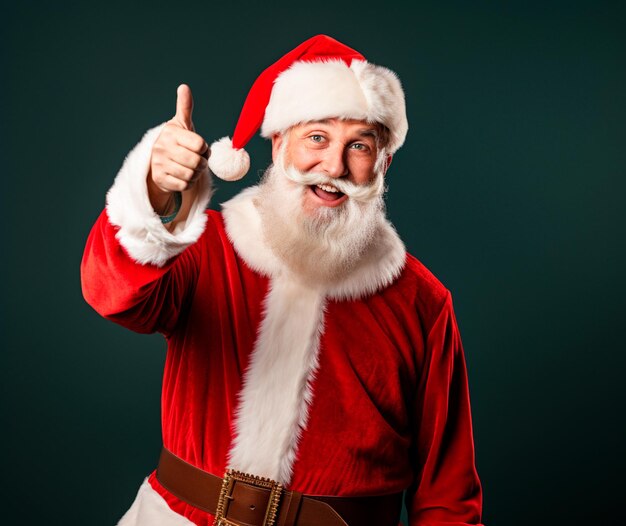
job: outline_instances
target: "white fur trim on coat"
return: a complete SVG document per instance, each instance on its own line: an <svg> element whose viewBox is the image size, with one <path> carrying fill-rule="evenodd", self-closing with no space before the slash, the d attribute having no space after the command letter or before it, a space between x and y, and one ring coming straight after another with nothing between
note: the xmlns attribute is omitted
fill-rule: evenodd
<svg viewBox="0 0 626 526"><path fill-rule="evenodd" d="M261 135L267 138L292 126L299 123L335 117L362 120L384 124L391 132L388 150L392 154L403 144L408 130L404 94L398 77L389 69L360 60L353 60L350 66L340 60L314 62L299 61L280 74L274 83L261 130Z"/></svg>
<svg viewBox="0 0 626 526"><path fill-rule="evenodd" d="M235 420L235 437L229 454L228 465L234 469L270 478L286 484L290 482L299 440L308 420L308 409L314 398L311 386L317 369L320 340L324 324L324 308L327 298L340 299L360 298L374 293L390 284L399 274L404 266L406 257L405 248L392 226L386 221L379 225L376 241L349 277L334 285L315 288L305 285L285 267L264 242L260 215L255 205L258 187L250 187L222 205L226 231L237 252L252 269L271 278L270 289L264 303L264 314L259 333L244 379Z"/></svg>
<svg viewBox="0 0 626 526"><path fill-rule="evenodd" d="M129 509L120 520L117 526L193 526L195 525L185 517L175 512L170 508L165 500L152 488L146 478L139 489L136 497L133 503Z"/></svg>
<svg viewBox="0 0 626 526"><path fill-rule="evenodd" d="M139 263L162 266L172 257L180 253L199 238L204 230L206 221L205 211L212 193L211 179L208 172L195 183L195 198L186 221L178 224L171 233L167 230L152 207L149 200L146 181L150 166L152 148L164 124L148 130L141 140L128 155L116 177L113 185L107 193L106 204L107 215L111 224L120 227L116 237L132 258Z"/></svg>
<svg viewBox="0 0 626 526"><path fill-rule="evenodd" d="M309 406L313 398L311 383L318 365L319 338L323 328L324 301L322 292L303 285L285 274L272 279L270 290L265 300L265 311L258 338L245 375L235 422L236 433L229 456L229 468L270 478L286 485L290 481L301 431L306 427Z"/></svg>

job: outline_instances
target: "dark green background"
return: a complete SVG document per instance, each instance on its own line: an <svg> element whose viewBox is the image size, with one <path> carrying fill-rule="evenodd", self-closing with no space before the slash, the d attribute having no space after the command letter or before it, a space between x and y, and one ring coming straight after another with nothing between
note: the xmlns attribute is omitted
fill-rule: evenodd
<svg viewBox="0 0 626 526"><path fill-rule="evenodd" d="M453 293L469 369L477 462L484 488L484 522L491 525L623 524L624 418L625 213L626 138L625 11L618 3L439 2L386 6L360 2L343 3L309 2L243 4L163 2L85 5L24 2L1 11L3 280L2 301L2 465L3 523L23 524L112 525L127 508L144 476L154 467L160 446L159 397L165 346L160 336L138 336L103 320L85 304L80 293L79 266L83 244L123 158L146 129L173 116L177 83L189 82L195 97L194 122L208 141L231 132L249 86L261 70L304 39L324 31L399 73L407 94L410 132L389 173L388 213L412 253L422 260ZM269 161L269 146L257 136L249 146L254 168L242 184L220 183L213 207L252 182Z"/></svg>

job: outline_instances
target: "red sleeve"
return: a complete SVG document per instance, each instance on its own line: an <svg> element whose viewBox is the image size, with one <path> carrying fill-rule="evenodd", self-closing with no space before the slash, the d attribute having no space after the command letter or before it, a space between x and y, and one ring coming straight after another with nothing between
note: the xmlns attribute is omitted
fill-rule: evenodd
<svg viewBox="0 0 626 526"><path fill-rule="evenodd" d="M81 284L84 298L99 314L136 332L144 333L161 332L167 336L173 331L180 314L186 295L192 290L197 274L196 264L190 247L180 254L171 258L162 268L151 264L140 264L131 258L116 238L116 234L119 229L109 222L106 211L103 211L92 228L87 241L81 264Z"/></svg>
<svg viewBox="0 0 626 526"><path fill-rule="evenodd" d="M476 469L467 374L462 344L453 308L451 295L448 291L444 305L429 333L427 340L427 348L421 373L416 402L417 414L415 436L412 454L416 469L415 483L407 492L407 507L411 526L446 526L477 525L481 523L482 505L482 489Z"/></svg>

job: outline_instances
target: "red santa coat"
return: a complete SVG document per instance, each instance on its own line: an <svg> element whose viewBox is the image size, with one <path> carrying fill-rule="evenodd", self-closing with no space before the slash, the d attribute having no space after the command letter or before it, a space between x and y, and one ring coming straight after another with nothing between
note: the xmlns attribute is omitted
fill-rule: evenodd
<svg viewBox="0 0 626 526"><path fill-rule="evenodd" d="M389 223L380 224L378 242L349 279L324 288L304 283L282 266L263 241L259 216L253 201L257 190L254 186L224 205L223 214L203 210L210 193L207 180L200 184L197 203L188 221L173 234L167 232L149 207L144 188L150 149L161 128L152 129L127 159L107 199L107 210L100 215L89 236L82 265L83 292L88 302L103 316L138 332L163 332L168 342L162 394L163 445L188 462L219 476L229 467L273 478L304 494L356 496L389 494L408 489L410 525L480 524L482 493L475 466L466 365L449 291L416 259L408 254ZM141 488L135 503L119 524L211 525L213 517L180 501L159 484L153 473Z"/></svg>

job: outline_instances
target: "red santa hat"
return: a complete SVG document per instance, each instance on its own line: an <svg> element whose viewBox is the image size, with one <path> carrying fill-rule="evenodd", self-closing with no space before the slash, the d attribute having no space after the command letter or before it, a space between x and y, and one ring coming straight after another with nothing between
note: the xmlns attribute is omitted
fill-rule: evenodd
<svg viewBox="0 0 626 526"><path fill-rule="evenodd" d="M408 128L403 91L398 77L389 69L369 63L359 52L325 35L318 35L307 40L285 55L261 73L251 88L245 101L232 138L224 137L212 144L209 166L213 173L224 180L233 181L242 178L249 169L250 162L248 153L243 149L260 127L262 137L269 138L276 133L280 133L299 123L330 118L357 119L386 126L391 131L386 151L391 155L403 144Z"/></svg>

